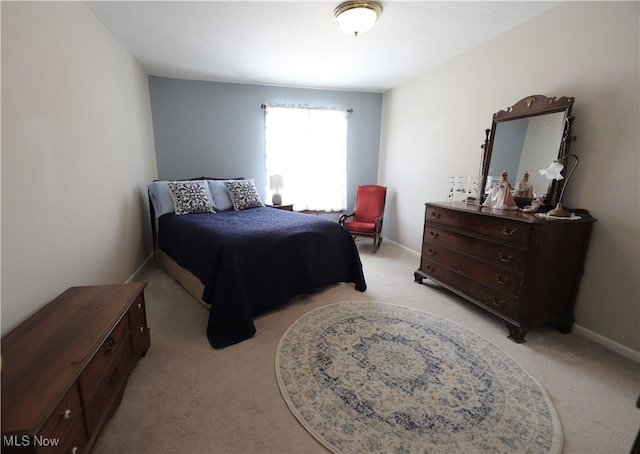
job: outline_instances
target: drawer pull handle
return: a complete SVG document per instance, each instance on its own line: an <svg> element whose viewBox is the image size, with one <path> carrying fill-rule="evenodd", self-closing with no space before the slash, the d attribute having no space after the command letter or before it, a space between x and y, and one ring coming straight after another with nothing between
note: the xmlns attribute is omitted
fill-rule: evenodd
<svg viewBox="0 0 640 454"><path fill-rule="evenodd" d="M510 282L509 278L503 278L498 274L496 274L496 280L499 284L504 285L508 284Z"/></svg>
<svg viewBox="0 0 640 454"><path fill-rule="evenodd" d="M64 411L63 416L64 419L68 419L70 418L72 413L70 409L68 409Z"/></svg>
<svg viewBox="0 0 640 454"><path fill-rule="evenodd" d="M142 307L142 303L138 303L137 306L138 309L141 309Z"/></svg>
<svg viewBox="0 0 640 454"><path fill-rule="evenodd" d="M106 347L104 354L106 355L110 355L114 350L116 346L116 341L114 337L110 336L105 343Z"/></svg>
<svg viewBox="0 0 640 454"><path fill-rule="evenodd" d="M435 255L436 255L437 251L431 248L428 249L428 254L432 256Z"/></svg>
<svg viewBox="0 0 640 454"><path fill-rule="evenodd" d="M73 454L77 454L79 452L78 447L74 447L68 451L70 452L68 453Z"/></svg>
<svg viewBox="0 0 640 454"><path fill-rule="evenodd" d="M514 228L512 229L506 226L504 226L502 230L502 233L505 235L510 236L514 235L518 233L518 230Z"/></svg>
<svg viewBox="0 0 640 454"><path fill-rule="evenodd" d="M492 296L492 301L493 305L500 307L504 305L505 303L505 301L503 300L499 300L494 296Z"/></svg>
<svg viewBox="0 0 640 454"><path fill-rule="evenodd" d="M142 325L139 329L139 330L142 334L145 330L145 327L143 326Z"/></svg>
<svg viewBox="0 0 640 454"><path fill-rule="evenodd" d="M439 219L441 216L441 214L437 212L432 212L431 215L432 218L435 219Z"/></svg>
<svg viewBox="0 0 640 454"><path fill-rule="evenodd" d="M110 378L109 377L108 384L109 386L116 382L118 380L119 376L119 370L117 367L114 372Z"/></svg>
<svg viewBox="0 0 640 454"><path fill-rule="evenodd" d="M430 231L430 235L433 239L437 239L439 236L440 235L436 232Z"/></svg>
<svg viewBox="0 0 640 454"><path fill-rule="evenodd" d="M431 266L428 265L426 268L428 272L434 272L435 270L435 268Z"/></svg>
<svg viewBox="0 0 640 454"><path fill-rule="evenodd" d="M513 255L505 255L504 252L500 252L499 255L500 260L503 262L509 263L510 262L514 259Z"/></svg>

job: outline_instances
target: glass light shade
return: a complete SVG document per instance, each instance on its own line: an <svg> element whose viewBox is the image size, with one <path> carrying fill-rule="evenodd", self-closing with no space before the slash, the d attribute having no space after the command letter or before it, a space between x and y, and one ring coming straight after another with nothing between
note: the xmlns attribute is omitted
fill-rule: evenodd
<svg viewBox="0 0 640 454"><path fill-rule="evenodd" d="M561 173L564 167L563 161L557 160L552 163L547 169L540 169L539 172L540 174L545 176L548 180L560 180L565 179Z"/></svg>
<svg viewBox="0 0 640 454"><path fill-rule="evenodd" d="M346 33L357 36L371 29L377 20L382 10L379 4L371 2L367 2L349 1L338 6L334 11L333 16L340 29Z"/></svg>
<svg viewBox="0 0 640 454"><path fill-rule="evenodd" d="M540 174L546 176L547 179L552 180L560 180L565 179L561 173L564 167L565 161L567 161L569 157L573 157L575 159L575 163L568 175L565 181L559 196L557 205L555 209L549 211L547 215L555 217L569 217L572 213L565 209L562 204L563 196L569 180L579 163L578 157L574 154L567 154L564 158L555 161L546 169L539 170Z"/></svg>

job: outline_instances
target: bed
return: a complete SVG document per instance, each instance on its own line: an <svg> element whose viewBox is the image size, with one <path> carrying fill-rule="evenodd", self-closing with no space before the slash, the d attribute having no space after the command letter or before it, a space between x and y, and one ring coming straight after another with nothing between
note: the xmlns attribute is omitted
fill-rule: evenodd
<svg viewBox="0 0 640 454"><path fill-rule="evenodd" d="M151 218L156 262L191 293L209 307L207 336L212 348L222 348L250 338L255 334L254 317L287 303L296 296L312 293L330 285L344 282L353 284L357 290L365 292L366 284L358 251L350 234L337 223L320 217L263 206L252 180L218 180L203 178L197 179L200 192L206 187L210 192L201 195L209 200L210 206L186 213L179 211L180 201L173 197L174 209L169 208L165 189L171 182L155 181L149 188ZM238 195L235 186L243 188ZM185 183L195 180L181 180Z"/></svg>

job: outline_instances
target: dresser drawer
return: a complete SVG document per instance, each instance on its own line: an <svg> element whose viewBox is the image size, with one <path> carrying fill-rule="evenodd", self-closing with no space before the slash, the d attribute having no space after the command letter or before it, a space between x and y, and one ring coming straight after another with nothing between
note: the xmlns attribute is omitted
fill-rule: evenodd
<svg viewBox="0 0 640 454"><path fill-rule="evenodd" d="M421 271L437 281L451 288L455 291L462 294L477 303L493 311L513 319L517 318L519 304L518 299L502 293L474 281L452 271L432 261L423 258L421 264Z"/></svg>
<svg viewBox="0 0 640 454"><path fill-rule="evenodd" d="M444 266L456 273L460 273L474 281L487 286L500 292L504 293L517 297L519 294L522 282L522 276L470 258L435 245L426 245L422 261L434 262Z"/></svg>
<svg viewBox="0 0 640 454"><path fill-rule="evenodd" d="M476 238L464 235L429 224L425 224L423 237L426 244L423 246L423 250L429 249L429 244L440 245L459 252L471 255L520 273L524 272L524 267L526 256L526 252L501 245L480 240Z"/></svg>
<svg viewBox="0 0 640 454"><path fill-rule="evenodd" d="M60 439L78 417L82 420L81 415L81 409L80 398L77 386L74 385L68 392L58 405L40 431L38 435L48 438L53 438Z"/></svg>
<svg viewBox="0 0 640 454"><path fill-rule="evenodd" d="M134 323L131 332L131 337L133 353L135 356L140 357L145 355L150 345L150 337L149 330L147 326L145 314L142 314Z"/></svg>
<svg viewBox="0 0 640 454"><path fill-rule="evenodd" d="M129 343L128 333L129 331L129 326L127 318L123 317L110 334L104 341L82 374L80 380L81 388L83 393L91 392L101 378L112 365L116 352L122 344Z"/></svg>
<svg viewBox="0 0 640 454"><path fill-rule="evenodd" d="M522 222L518 222L511 219L497 217L485 216L480 217L475 214L465 213L433 206L427 206L425 214L425 223L454 227L460 229L467 230L474 233L516 245L526 246L529 242L530 232L531 228L529 224Z"/></svg>
<svg viewBox="0 0 640 454"><path fill-rule="evenodd" d="M62 454L79 454L84 453L88 441L85 429L84 422L80 416L65 435L63 439L61 439L59 449L55 452ZM45 450L48 454L50 451Z"/></svg>
<svg viewBox="0 0 640 454"><path fill-rule="evenodd" d="M132 305L128 312L128 317L131 330L131 341L133 353L135 357L140 357L145 355L150 345L150 337L146 317L146 309L143 295L141 294Z"/></svg>
<svg viewBox="0 0 640 454"><path fill-rule="evenodd" d="M131 329L133 329L135 324L137 324L139 317L145 315L146 311L144 296L144 294L140 294L133 303L130 308L128 312L128 316L129 322Z"/></svg>
<svg viewBox="0 0 640 454"><path fill-rule="evenodd" d="M91 391L86 391L83 386L82 390L85 406L85 417L89 434L93 434L95 429L99 426L101 420L111 408L115 399L119 399L129 374L132 364L131 347L127 344L122 344L115 350L113 361L109 361L109 366L104 375L100 377L98 381L94 383L90 383Z"/></svg>

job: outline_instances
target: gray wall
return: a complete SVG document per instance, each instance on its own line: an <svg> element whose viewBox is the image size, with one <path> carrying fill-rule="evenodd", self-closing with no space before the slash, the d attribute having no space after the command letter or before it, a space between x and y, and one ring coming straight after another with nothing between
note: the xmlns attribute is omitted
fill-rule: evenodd
<svg viewBox="0 0 640 454"><path fill-rule="evenodd" d="M150 76L149 83L158 173L158 178L163 179L189 178L198 176L255 178L257 187L264 199L266 183L264 147L264 115L261 104L270 102L334 106L354 109L348 118L348 161L347 166L348 206L352 208L357 185L377 183L379 146L382 103L382 94L378 93L338 91L186 80Z"/></svg>

